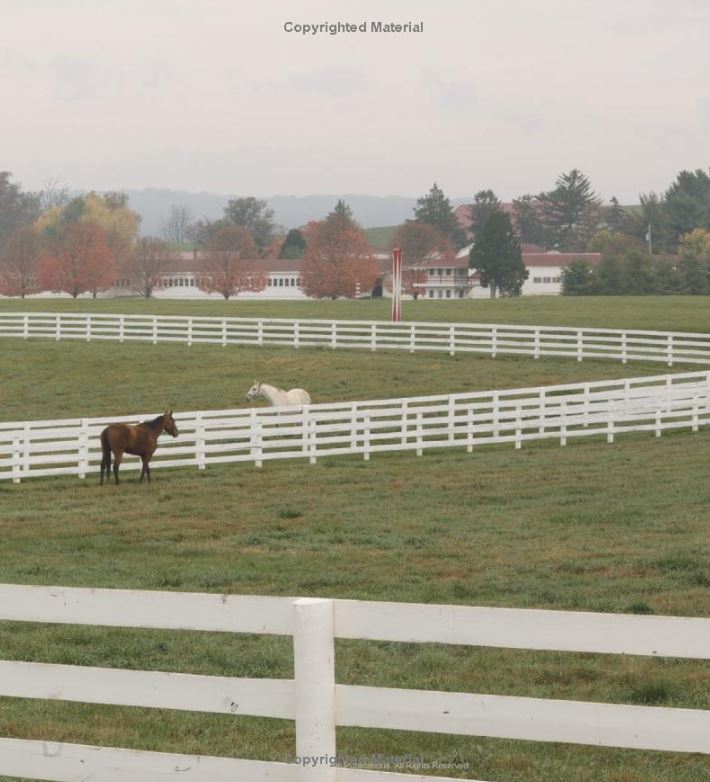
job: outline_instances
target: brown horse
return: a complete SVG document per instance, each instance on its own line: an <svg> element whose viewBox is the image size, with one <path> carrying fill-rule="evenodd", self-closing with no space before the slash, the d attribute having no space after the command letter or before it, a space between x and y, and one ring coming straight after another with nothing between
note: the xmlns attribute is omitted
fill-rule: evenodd
<svg viewBox="0 0 710 782"><path fill-rule="evenodd" d="M140 482L146 475L150 483L150 473L149 462L157 446L157 440L162 431L166 431L174 437L178 437L178 430L172 416L172 411L167 412L151 421L134 425L119 423L109 425L102 432L100 437L103 452L101 466L101 485L104 480L104 471L110 483L111 463L112 452L114 459L113 468L115 483L119 483L119 468L124 453L140 456L142 461L142 466Z"/></svg>

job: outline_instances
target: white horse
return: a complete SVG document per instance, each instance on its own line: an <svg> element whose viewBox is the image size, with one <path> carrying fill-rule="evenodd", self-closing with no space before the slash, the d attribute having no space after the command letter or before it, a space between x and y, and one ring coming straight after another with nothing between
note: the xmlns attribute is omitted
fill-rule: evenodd
<svg viewBox="0 0 710 782"><path fill-rule="evenodd" d="M311 398L308 392L300 388L296 388L286 391L265 383L261 383L255 380L253 385L246 394L246 401L251 401L261 397L271 406L283 406L306 405L311 403Z"/></svg>

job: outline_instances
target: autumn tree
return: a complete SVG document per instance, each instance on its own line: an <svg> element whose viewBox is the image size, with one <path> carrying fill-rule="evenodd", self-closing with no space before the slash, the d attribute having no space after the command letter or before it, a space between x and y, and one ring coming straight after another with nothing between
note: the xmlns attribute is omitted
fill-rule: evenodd
<svg viewBox="0 0 710 782"><path fill-rule="evenodd" d="M277 227L274 221L274 211L268 207L267 201L252 197L230 199L224 209L224 215L222 222L227 226L241 227L249 231L256 245L260 252L270 245L276 233Z"/></svg>
<svg viewBox="0 0 710 782"><path fill-rule="evenodd" d="M477 269L480 274L482 284L489 287L492 299L499 291L502 295L515 296L520 295L523 284L529 274L523 263L520 244L515 234L509 217L501 210L491 215L481 233L477 238L469 256L471 267Z"/></svg>
<svg viewBox="0 0 710 782"><path fill-rule="evenodd" d="M249 230L235 226L223 226L213 233L202 256L200 273L198 279L198 288L209 293L219 293L227 300L243 291L259 291L265 289L267 282L267 276L262 263L257 257L257 248Z"/></svg>
<svg viewBox="0 0 710 782"><path fill-rule="evenodd" d="M39 234L32 227L26 226L15 230L7 240L0 254L0 291L3 295L24 297L39 290L37 281L43 246Z"/></svg>
<svg viewBox="0 0 710 782"><path fill-rule="evenodd" d="M146 298L150 298L154 290L159 284L162 275L168 270L177 255L170 248L167 242L156 237L143 237L138 240L134 253L127 270L132 287Z"/></svg>
<svg viewBox="0 0 710 782"><path fill-rule="evenodd" d="M466 242L466 232L459 224L450 201L435 182L428 194L418 199L414 211L416 221L430 224L443 233L455 248L461 248Z"/></svg>
<svg viewBox="0 0 710 782"><path fill-rule="evenodd" d="M77 221L64 226L51 242L49 250L43 258L39 275L39 284L42 289L68 293L75 298L80 294L88 291L94 294L111 286L116 278L116 267L114 257L108 243L107 231L100 226L88 221Z"/></svg>
<svg viewBox="0 0 710 782"><path fill-rule="evenodd" d="M364 291L372 288L380 272L372 254L365 234L351 216L333 211L325 220L309 224L305 230L307 246L302 269L303 289L307 295L320 298L328 297L334 299L341 296L352 298L356 295L358 287Z"/></svg>
<svg viewBox="0 0 710 782"><path fill-rule="evenodd" d="M181 204L177 205L173 204L170 208L168 215L163 222L161 231L165 240L179 244L186 242L188 238L188 231L193 219L192 213L186 204Z"/></svg>

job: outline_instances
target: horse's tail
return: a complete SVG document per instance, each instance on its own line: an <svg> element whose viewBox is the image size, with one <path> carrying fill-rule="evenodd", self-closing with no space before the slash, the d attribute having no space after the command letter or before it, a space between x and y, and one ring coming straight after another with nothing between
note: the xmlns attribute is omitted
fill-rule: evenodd
<svg viewBox="0 0 710 782"><path fill-rule="evenodd" d="M111 462L112 452L109 439L108 430L107 426L101 433L100 438L102 449L102 457L100 474L102 483L105 471L110 483L111 467Z"/></svg>

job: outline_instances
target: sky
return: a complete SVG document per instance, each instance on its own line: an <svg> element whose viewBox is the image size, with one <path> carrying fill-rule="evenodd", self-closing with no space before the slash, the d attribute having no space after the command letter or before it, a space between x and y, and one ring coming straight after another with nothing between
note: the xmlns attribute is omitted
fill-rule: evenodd
<svg viewBox="0 0 710 782"><path fill-rule="evenodd" d="M419 196L435 181L453 198L491 187L503 200L552 188L559 173L580 167L604 199L615 195L624 203L638 202L638 193L664 190L680 170L710 166L710 3L705 0L413 0L264 0L254 3L213 0L0 0L0 101L4 111L0 127L1 166L30 190L54 179L73 188L102 190L153 187L247 195L346 193ZM305 36L283 30L287 21L297 24L376 21L423 22L423 33L364 33Z"/></svg>

